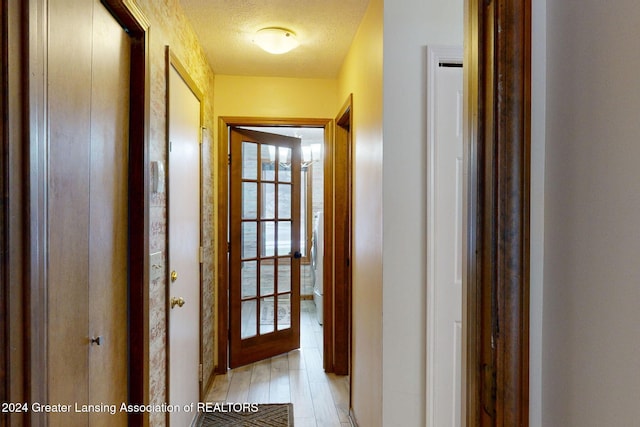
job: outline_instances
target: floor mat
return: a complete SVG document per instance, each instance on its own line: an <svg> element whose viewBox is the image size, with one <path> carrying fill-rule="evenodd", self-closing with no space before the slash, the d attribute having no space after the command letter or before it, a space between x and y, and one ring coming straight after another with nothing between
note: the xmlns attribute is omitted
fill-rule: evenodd
<svg viewBox="0 0 640 427"><path fill-rule="evenodd" d="M259 404L256 411L238 412L223 412L221 411L200 414L196 427L293 427L293 404Z"/></svg>

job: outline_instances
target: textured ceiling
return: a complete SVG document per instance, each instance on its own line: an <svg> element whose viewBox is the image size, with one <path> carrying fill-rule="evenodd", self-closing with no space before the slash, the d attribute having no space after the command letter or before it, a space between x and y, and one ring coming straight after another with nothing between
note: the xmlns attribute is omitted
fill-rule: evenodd
<svg viewBox="0 0 640 427"><path fill-rule="evenodd" d="M198 36L210 64L215 74L317 78L335 78L350 46L368 4L368 0L180 0L185 12ZM300 46L289 53L278 55L268 54L252 43L252 36L258 30L266 27L284 27L296 33Z"/></svg>

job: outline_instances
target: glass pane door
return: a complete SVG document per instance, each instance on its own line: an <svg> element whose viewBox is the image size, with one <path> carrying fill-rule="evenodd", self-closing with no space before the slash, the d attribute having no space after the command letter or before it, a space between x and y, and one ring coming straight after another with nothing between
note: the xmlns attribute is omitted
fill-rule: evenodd
<svg viewBox="0 0 640 427"><path fill-rule="evenodd" d="M230 222L231 226L230 272L231 322L231 367L237 366L294 349L299 345L300 193L299 181L300 171L300 139L246 130L232 129L231 192Z"/></svg>

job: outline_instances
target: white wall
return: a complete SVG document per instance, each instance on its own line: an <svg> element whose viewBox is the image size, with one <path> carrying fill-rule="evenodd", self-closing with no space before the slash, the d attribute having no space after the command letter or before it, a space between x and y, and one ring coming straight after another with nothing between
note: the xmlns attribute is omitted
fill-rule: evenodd
<svg viewBox="0 0 640 427"><path fill-rule="evenodd" d="M544 276L543 371L542 423L545 427L636 426L640 419L640 342L637 331L640 320L640 174L638 164L640 157L640 85L638 81L640 66L640 3L636 0L618 0L614 2L555 0L547 4L547 97Z"/></svg>
<svg viewBox="0 0 640 427"><path fill-rule="evenodd" d="M406 0L401 2L385 0L384 17L384 49L383 72L384 86L383 117L383 242L383 426L423 426L425 422L424 407L426 403L425 387L426 301L425 287L426 237L426 135L425 126L426 46L431 44L440 45L463 45L463 0Z"/></svg>

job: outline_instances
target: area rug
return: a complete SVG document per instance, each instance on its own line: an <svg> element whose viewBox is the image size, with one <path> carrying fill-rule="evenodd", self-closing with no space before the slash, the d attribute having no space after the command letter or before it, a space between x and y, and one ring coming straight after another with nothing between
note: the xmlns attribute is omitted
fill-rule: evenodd
<svg viewBox="0 0 640 427"><path fill-rule="evenodd" d="M257 405L257 411L237 412L210 412L201 414L198 419L195 427L293 427L293 405L289 403L287 404L261 404Z"/></svg>

